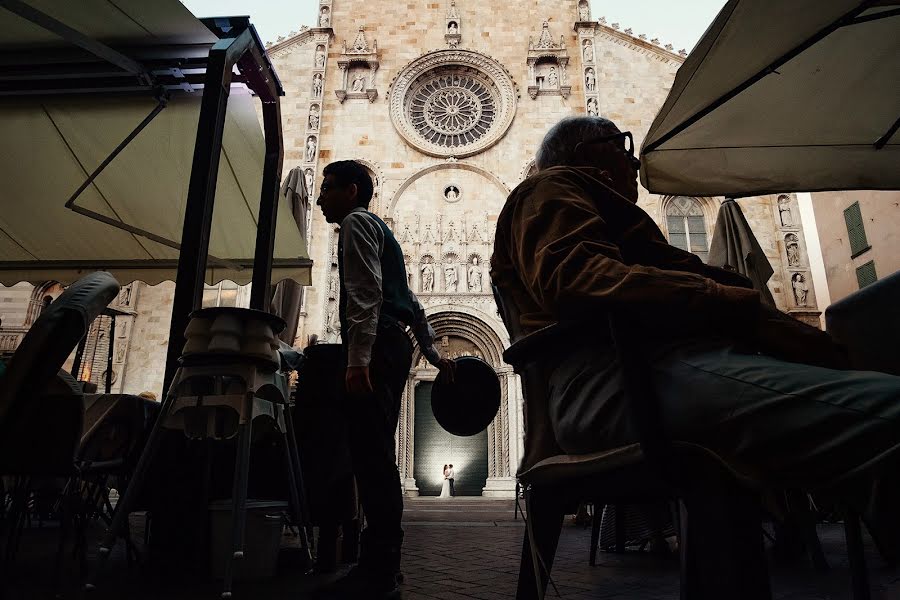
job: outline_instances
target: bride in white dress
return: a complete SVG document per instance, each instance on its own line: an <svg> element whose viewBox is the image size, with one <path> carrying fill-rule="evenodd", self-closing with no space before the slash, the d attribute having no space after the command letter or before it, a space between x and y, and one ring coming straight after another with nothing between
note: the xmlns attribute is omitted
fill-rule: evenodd
<svg viewBox="0 0 900 600"><path fill-rule="evenodd" d="M443 472L443 482L441 492L439 498L451 498L450 491L450 483L448 477L449 469L449 465L444 465Z"/></svg>

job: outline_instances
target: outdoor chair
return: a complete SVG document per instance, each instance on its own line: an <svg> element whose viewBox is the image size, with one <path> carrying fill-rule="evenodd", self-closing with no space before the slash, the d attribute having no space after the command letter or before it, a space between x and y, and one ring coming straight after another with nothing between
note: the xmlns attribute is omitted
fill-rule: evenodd
<svg viewBox="0 0 900 600"><path fill-rule="evenodd" d="M9 566L14 558L23 529L35 506L35 498L54 496L43 505L58 513L61 520L60 558L64 541L73 517L61 500L66 480L75 474L75 456L82 434L84 405L80 387L70 375L60 369L78 342L87 332L91 323L117 295L120 286L112 276L103 271L88 275L66 289L36 320L11 358L0 382L0 475L6 476L10 488L7 493L4 527L7 537L2 563Z"/></svg>
<svg viewBox="0 0 900 600"><path fill-rule="evenodd" d="M565 513L572 512L581 498L615 505L677 498L681 587L681 597L690 600L710 600L724 598L755 600L771 597L760 523L759 491L764 487L754 475L737 471L714 453L697 445L667 439L662 429L644 355L627 313L615 312L599 327L578 323L556 324L524 336L519 326L518 312L505 302L495 286L494 294L513 343L503 357L522 378L525 431L525 454L517 476L526 493L526 532L522 550L517 599L544 598ZM639 439L637 443L583 455L564 454L555 438L548 410L548 381L553 368L575 343L596 343L597 338L611 341L622 366L629 414ZM854 600L869 599L858 517L850 513L845 520Z"/></svg>

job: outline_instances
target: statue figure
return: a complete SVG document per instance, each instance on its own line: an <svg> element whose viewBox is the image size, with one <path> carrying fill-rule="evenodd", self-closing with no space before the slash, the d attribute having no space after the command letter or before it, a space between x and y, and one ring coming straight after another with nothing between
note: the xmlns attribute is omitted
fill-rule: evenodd
<svg viewBox="0 0 900 600"><path fill-rule="evenodd" d="M444 269L445 287L445 291L450 292L454 292L458 291L458 273L455 265L447 265Z"/></svg>
<svg viewBox="0 0 900 600"><path fill-rule="evenodd" d="M809 289L804 276L800 273L796 273L791 277L793 291L796 304L800 307L805 307L807 304L808 293Z"/></svg>
<svg viewBox="0 0 900 600"><path fill-rule="evenodd" d="M319 46L316 51L315 56L315 68L324 68L325 64L326 57L325 52L323 46Z"/></svg>
<svg viewBox="0 0 900 600"><path fill-rule="evenodd" d="M589 91L595 91L596 85L596 78L593 69L588 68L585 73L585 79L586 89Z"/></svg>
<svg viewBox="0 0 900 600"><path fill-rule="evenodd" d="M795 241L789 241L786 248L787 252L788 264L795 267L800 265L800 252L798 243Z"/></svg>
<svg viewBox="0 0 900 600"><path fill-rule="evenodd" d="M319 109L317 105L313 105L310 110L308 122L309 128L316 131L319 127L319 119L320 121L319 113Z"/></svg>
<svg viewBox="0 0 900 600"><path fill-rule="evenodd" d="M455 202L458 198L458 189L454 186L450 186L447 190L445 194L445 199L449 202Z"/></svg>
<svg viewBox="0 0 900 600"><path fill-rule="evenodd" d="M322 93L322 87L323 83L322 74L318 73L314 75L313 82L313 97L320 97ZM323 65L324 63L324 53L323 55Z"/></svg>
<svg viewBox="0 0 900 600"><path fill-rule="evenodd" d="M430 293L433 291L434 279L434 271L433 266L429 263L425 263L422 268L422 292L426 293Z"/></svg>
<svg viewBox="0 0 900 600"><path fill-rule="evenodd" d="M551 67L548 76L548 84L550 88L558 88L558 76L555 67Z"/></svg>
<svg viewBox="0 0 900 600"><path fill-rule="evenodd" d="M306 186L307 186L307 192L311 197L313 194L313 190L314 176L313 169L307 168L304 173Z"/></svg>
<svg viewBox="0 0 900 600"><path fill-rule="evenodd" d="M330 18L328 8L323 6L321 10L319 21L320 27L324 28L329 27L330 23Z"/></svg>
<svg viewBox="0 0 900 600"><path fill-rule="evenodd" d="M591 40L585 40L583 51L583 59L585 63L593 62L594 58L594 52L593 45Z"/></svg>
<svg viewBox="0 0 900 600"><path fill-rule="evenodd" d="M589 9L588 3L584 0L579 3L579 21L586 22L590 20Z"/></svg>
<svg viewBox="0 0 900 600"><path fill-rule="evenodd" d="M306 146L306 158L307 162L313 162L315 158L316 154L316 142L315 137L311 136L308 139Z"/></svg>
<svg viewBox="0 0 900 600"><path fill-rule="evenodd" d="M329 283L329 299L338 299L338 276L332 276Z"/></svg>
<svg viewBox="0 0 900 600"><path fill-rule="evenodd" d="M782 227L792 227L793 225L792 213L790 205L790 200L788 196L781 195L778 199L778 208Z"/></svg>
<svg viewBox="0 0 900 600"><path fill-rule="evenodd" d="M455 35L459 33L458 25L454 22L450 22L448 29L448 34L453 35Z"/></svg>
<svg viewBox="0 0 900 600"><path fill-rule="evenodd" d="M352 87L351 91L359 93L364 92L366 80L364 76L360 74L355 77L352 82Z"/></svg>
<svg viewBox="0 0 900 600"><path fill-rule="evenodd" d="M588 115L593 116L599 116L598 104L595 98L590 98L587 103L587 109Z"/></svg>
<svg viewBox="0 0 900 600"><path fill-rule="evenodd" d="M482 280L483 275L478 264L478 257L473 257L472 262L468 270L467 277L468 288L470 292L479 293L483 291Z"/></svg>

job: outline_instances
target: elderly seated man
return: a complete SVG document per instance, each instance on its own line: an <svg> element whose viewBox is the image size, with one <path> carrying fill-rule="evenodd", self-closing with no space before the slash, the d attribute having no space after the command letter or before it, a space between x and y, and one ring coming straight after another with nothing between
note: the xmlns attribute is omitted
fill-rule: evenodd
<svg viewBox="0 0 900 600"><path fill-rule="evenodd" d="M897 475L878 477L900 451L900 378L880 373L842 370L846 360L828 335L761 303L759 294L739 274L705 265L697 256L670 246L653 220L635 204L639 194L632 136L604 118L570 116L549 130L536 155L537 172L512 191L498 221L490 275L503 297L520 309L522 330L529 332L562 320L596 323L602 332L605 310L625 306L641 321L633 333L645 342L664 427L670 438L702 444L732 463L792 486L815 489L851 475L874 476L875 485L861 493L857 503L885 559L896 561L900 547ZM566 453L587 453L636 442L624 403L621 372L610 344L601 333L576 344L559 361L550 378L550 415L556 438Z"/></svg>

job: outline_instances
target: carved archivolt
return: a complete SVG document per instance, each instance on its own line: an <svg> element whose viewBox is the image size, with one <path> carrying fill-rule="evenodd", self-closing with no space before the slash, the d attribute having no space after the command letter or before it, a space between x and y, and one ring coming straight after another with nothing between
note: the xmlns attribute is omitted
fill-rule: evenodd
<svg viewBox="0 0 900 600"><path fill-rule="evenodd" d="M404 68L392 83L389 92L390 112L393 125L400 134L411 146L428 155L444 157L464 157L483 151L497 142L506 132L514 119L518 96L515 83L504 67L494 59L478 52L452 49L431 52L413 61Z"/></svg>

